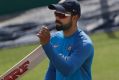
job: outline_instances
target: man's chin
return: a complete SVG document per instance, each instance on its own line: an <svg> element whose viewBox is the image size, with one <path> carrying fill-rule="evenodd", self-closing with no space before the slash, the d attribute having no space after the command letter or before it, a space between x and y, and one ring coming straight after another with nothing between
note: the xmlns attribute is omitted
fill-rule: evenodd
<svg viewBox="0 0 119 80"><path fill-rule="evenodd" d="M56 30L59 31L63 30L62 26L60 26L56 25Z"/></svg>
<svg viewBox="0 0 119 80"><path fill-rule="evenodd" d="M61 26L61 24L60 23L56 23L56 26Z"/></svg>

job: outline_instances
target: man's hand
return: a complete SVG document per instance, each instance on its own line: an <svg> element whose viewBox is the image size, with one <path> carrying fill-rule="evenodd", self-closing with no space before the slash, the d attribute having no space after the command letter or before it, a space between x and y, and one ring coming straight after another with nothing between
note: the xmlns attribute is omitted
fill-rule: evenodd
<svg viewBox="0 0 119 80"><path fill-rule="evenodd" d="M40 44L43 45L47 44L50 40L50 33L49 29L45 26L43 26L37 35L38 36L40 40Z"/></svg>

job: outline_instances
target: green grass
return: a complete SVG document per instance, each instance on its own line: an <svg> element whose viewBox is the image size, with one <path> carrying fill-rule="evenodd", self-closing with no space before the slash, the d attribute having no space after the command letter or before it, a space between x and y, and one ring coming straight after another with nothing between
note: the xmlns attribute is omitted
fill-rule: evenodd
<svg viewBox="0 0 119 80"><path fill-rule="evenodd" d="M115 32L115 36L117 37L113 38L110 38L107 34L103 33L98 33L91 35L91 37L94 43L95 51L94 59L92 69L93 80L119 80L119 57L118 59L119 55L119 32ZM39 45L27 45L29 46L24 46L15 48L7 49L0 50L0 74L1 74L7 70L20 60L35 48ZM46 59L34 69L29 72L19 80L43 80L45 75L45 73L47 69L48 64L48 60Z"/></svg>
<svg viewBox="0 0 119 80"><path fill-rule="evenodd" d="M116 37L115 38L111 38L106 34L103 33L99 34L100 33L96 34L95 34L91 36L93 40L95 48L95 53L93 65L92 69L93 73L93 80L119 80L119 60L118 56L119 58L119 52L118 54L119 50L119 32L116 32L115 35Z"/></svg>

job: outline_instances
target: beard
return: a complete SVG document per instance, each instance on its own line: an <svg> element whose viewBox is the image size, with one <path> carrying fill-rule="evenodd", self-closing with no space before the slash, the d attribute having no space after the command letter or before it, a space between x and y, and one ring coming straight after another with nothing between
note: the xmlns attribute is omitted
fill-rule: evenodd
<svg viewBox="0 0 119 80"><path fill-rule="evenodd" d="M57 24L56 25L56 29L57 31L61 31L61 30L65 31L69 29L70 29L72 24L71 25L71 20L69 23L65 24L63 24L57 20L56 19L56 23L59 23ZM59 24L59 25L58 26L58 24Z"/></svg>

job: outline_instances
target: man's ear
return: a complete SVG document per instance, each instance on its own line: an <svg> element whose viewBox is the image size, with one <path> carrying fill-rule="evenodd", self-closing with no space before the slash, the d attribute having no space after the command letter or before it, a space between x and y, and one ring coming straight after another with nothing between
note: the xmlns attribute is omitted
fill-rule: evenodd
<svg viewBox="0 0 119 80"><path fill-rule="evenodd" d="M72 20L77 20L81 17L77 15L73 15L72 18Z"/></svg>
<svg viewBox="0 0 119 80"><path fill-rule="evenodd" d="M76 15L77 20L81 17L78 15Z"/></svg>

